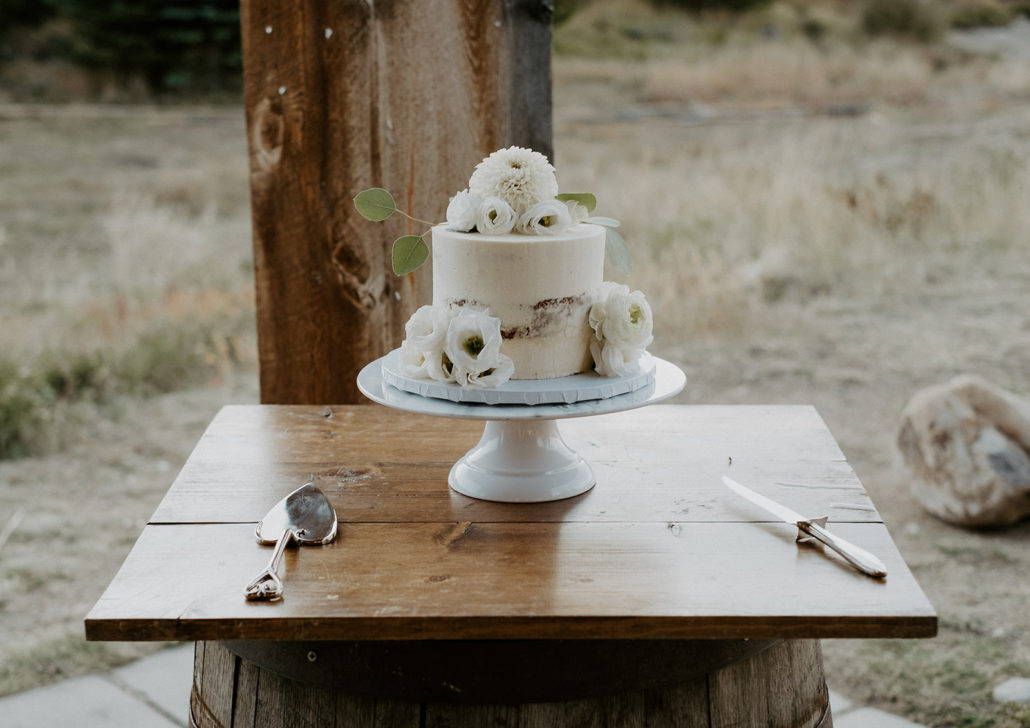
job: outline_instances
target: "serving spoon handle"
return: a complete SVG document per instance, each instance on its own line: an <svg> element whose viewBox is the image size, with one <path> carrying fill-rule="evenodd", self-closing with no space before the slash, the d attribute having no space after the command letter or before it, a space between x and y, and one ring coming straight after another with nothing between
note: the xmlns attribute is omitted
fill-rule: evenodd
<svg viewBox="0 0 1030 728"><path fill-rule="evenodd" d="M281 598L284 590L283 583L276 573L286 547L293 539L293 531L289 528L285 528L277 540L273 554L264 570L247 585L245 589L246 600L264 600L273 601Z"/></svg>

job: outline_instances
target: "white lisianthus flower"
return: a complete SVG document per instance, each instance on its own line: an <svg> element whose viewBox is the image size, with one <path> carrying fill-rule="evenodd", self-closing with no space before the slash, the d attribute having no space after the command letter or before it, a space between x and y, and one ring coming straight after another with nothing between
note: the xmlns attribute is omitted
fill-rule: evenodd
<svg viewBox="0 0 1030 728"><path fill-rule="evenodd" d="M548 235L557 234L567 229L571 224L571 219L568 206L563 202L552 198L535 204L520 217L517 226L518 230L527 234Z"/></svg>
<svg viewBox="0 0 1030 728"><path fill-rule="evenodd" d="M429 378L439 381L453 381L453 374L449 369L444 350L448 327L451 317L446 307L425 305L419 308L405 324L406 339L402 342L400 367L403 374L413 378Z"/></svg>
<svg viewBox="0 0 1030 728"><path fill-rule="evenodd" d="M495 152L478 164L469 181L469 190L472 195L481 198L496 196L505 200L519 216L538 202L554 198L558 193L558 185L554 169L545 156L530 149L513 146Z"/></svg>
<svg viewBox="0 0 1030 728"><path fill-rule="evenodd" d="M442 348L450 318L447 307L424 305L414 312L405 325L406 340L411 342L419 348Z"/></svg>
<svg viewBox="0 0 1030 728"><path fill-rule="evenodd" d="M455 381L462 386L496 386L508 380L515 369L510 358L500 353L501 340L500 319L491 316L487 313L462 307L457 316L452 318L447 330L444 352L452 364Z"/></svg>
<svg viewBox="0 0 1030 728"><path fill-rule="evenodd" d="M457 193L449 202L446 215L448 228L460 232L470 232L476 225L476 215L479 198L473 195L467 189Z"/></svg>
<svg viewBox="0 0 1030 728"><path fill-rule="evenodd" d="M514 364L510 357L502 353L498 355L498 366L485 370L478 374L469 374L467 378L467 386L474 386L486 388L495 387L505 383L509 380L514 372Z"/></svg>
<svg viewBox="0 0 1030 728"><path fill-rule="evenodd" d="M510 233L514 228L517 220L517 216L513 208L501 198L496 196L490 196L482 200L477 207L476 220L476 228L481 234L500 235Z"/></svg>
<svg viewBox="0 0 1030 728"><path fill-rule="evenodd" d="M594 332L591 348L596 371L603 376L624 376L637 371L637 361L653 339L653 317L651 309L643 294L639 291L630 291L626 285L605 281L595 294L589 314L589 323Z"/></svg>
<svg viewBox="0 0 1030 728"><path fill-rule="evenodd" d="M420 350L407 341L403 341L401 346L400 369L403 375L413 378L424 379L428 378L441 382L454 382L453 368L442 348L431 350Z"/></svg>
<svg viewBox="0 0 1030 728"><path fill-rule="evenodd" d="M574 200L567 200L565 203L568 208L570 216L570 225L576 225L583 222L586 218L590 216L590 212L587 207Z"/></svg>

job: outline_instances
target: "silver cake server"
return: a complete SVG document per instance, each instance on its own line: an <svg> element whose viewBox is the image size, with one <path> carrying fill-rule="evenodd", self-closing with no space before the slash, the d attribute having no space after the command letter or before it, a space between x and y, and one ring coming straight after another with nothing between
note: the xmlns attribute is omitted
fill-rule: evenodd
<svg viewBox="0 0 1030 728"><path fill-rule="evenodd" d="M286 547L293 541L301 546L326 544L335 539L337 532L337 514L325 494L309 482L286 496L269 511L257 526L255 536L260 544L275 544L275 548L266 568L245 587L245 595L248 600L278 600L282 598L283 584L277 573L278 567Z"/></svg>
<svg viewBox="0 0 1030 728"><path fill-rule="evenodd" d="M723 476L722 481L730 489L788 524L796 525L799 530L797 540L801 542L815 540L820 542L836 552L859 571L874 578L886 578L886 568L882 561L867 551L826 530L826 517L809 519L744 486L728 477Z"/></svg>

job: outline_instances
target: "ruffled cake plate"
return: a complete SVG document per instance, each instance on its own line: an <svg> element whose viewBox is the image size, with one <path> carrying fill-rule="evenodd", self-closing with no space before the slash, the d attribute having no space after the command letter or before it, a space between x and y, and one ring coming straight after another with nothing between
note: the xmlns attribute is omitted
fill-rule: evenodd
<svg viewBox="0 0 1030 728"><path fill-rule="evenodd" d="M583 494L596 484L591 466L563 441L556 422L561 419L612 413L646 406L671 398L682 390L687 380L681 369L668 361L648 355L638 374L619 378L604 378L591 373L557 379L509 382L492 390L463 390L464 395L444 389L439 397L421 393L401 375L396 363L399 349L364 366L356 379L360 391L374 402L407 412L451 418L486 420L483 436L452 468L447 482L453 490L473 498L504 502L546 502ZM485 396L481 401L454 401L465 396L477 397L487 393L499 403L491 404Z"/></svg>

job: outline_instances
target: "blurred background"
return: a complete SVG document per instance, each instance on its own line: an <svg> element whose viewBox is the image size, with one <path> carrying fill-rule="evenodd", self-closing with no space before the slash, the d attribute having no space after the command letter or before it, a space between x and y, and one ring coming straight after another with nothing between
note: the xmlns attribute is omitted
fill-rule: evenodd
<svg viewBox="0 0 1030 728"><path fill-rule="evenodd" d="M563 188L595 191L605 214L620 218L635 261L629 284L646 292L657 316L654 352L681 365L689 377L682 403L811 403L816 405L874 500L911 568L940 614L940 636L928 641L835 640L824 643L828 682L848 697L932 726L1030 726L1030 705L995 701L991 689L1009 677L1030 677L1030 524L971 531L930 517L914 500L898 467L895 438L901 411L913 393L970 372L1025 399L1030 392L1030 0L558 0L554 43L555 162ZM258 401L247 160L237 2L1 0L0 25L0 696L118 664L162 645L84 642L81 620L106 586L211 417L223 403Z"/></svg>

